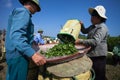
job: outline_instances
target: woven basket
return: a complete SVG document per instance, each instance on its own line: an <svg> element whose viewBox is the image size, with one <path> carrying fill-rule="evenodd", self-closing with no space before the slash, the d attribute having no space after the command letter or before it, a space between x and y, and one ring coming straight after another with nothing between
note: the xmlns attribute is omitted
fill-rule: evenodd
<svg viewBox="0 0 120 80"><path fill-rule="evenodd" d="M38 80L52 80L50 79L55 80L74 80L72 79L79 80L90 80L91 78L91 71L87 71L83 73L76 76L71 77L67 78L55 77L57 76L53 75L50 77L43 78L43 76L41 75L38 76Z"/></svg>

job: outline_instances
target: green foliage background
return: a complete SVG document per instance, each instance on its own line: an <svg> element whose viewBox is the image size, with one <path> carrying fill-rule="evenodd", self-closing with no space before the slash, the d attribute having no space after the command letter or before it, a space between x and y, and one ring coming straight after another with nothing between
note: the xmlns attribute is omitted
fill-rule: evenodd
<svg viewBox="0 0 120 80"><path fill-rule="evenodd" d="M120 36L112 37L113 36L108 36L107 42L108 46L108 51L112 51L114 46L118 44L118 41L120 41Z"/></svg>
<svg viewBox="0 0 120 80"><path fill-rule="evenodd" d="M108 45L108 51L112 51L114 46L118 44L118 41L120 41L120 35L118 36L112 36L108 35L107 43ZM86 35L81 35L80 33L79 38L82 39L87 39Z"/></svg>

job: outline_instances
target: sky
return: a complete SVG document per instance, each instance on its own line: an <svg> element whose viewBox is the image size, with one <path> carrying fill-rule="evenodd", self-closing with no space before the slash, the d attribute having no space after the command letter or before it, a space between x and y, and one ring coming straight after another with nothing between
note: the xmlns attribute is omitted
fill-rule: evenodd
<svg viewBox="0 0 120 80"><path fill-rule="evenodd" d="M36 33L38 31L36 30L42 29L44 31L43 35L48 36L56 37L58 33L59 33L61 29L67 21L67 20L74 19L78 19L78 20L83 22L86 28L90 25L91 25L90 16L88 12L88 10L91 6L93 8L97 6L98 5L103 5L105 7L106 11L106 15L108 18L106 22L106 24L109 30L109 35L112 36L119 36L120 34L120 9L119 4L120 6L120 0L40 0L41 11L36 13L32 16L32 20L35 27L34 29ZM19 2L19 0L0 0L0 29L6 29L7 25L8 17L11 11L15 8L23 7L22 6ZM81 32L80 34L82 34Z"/></svg>

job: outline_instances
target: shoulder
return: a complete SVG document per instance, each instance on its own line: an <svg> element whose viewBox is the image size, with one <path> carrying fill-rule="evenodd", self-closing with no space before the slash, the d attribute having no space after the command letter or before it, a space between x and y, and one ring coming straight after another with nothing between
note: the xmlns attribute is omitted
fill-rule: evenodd
<svg viewBox="0 0 120 80"><path fill-rule="evenodd" d="M29 17L30 13L27 9L23 7L24 8L17 8L13 9L12 14L13 15L28 15Z"/></svg>
<svg viewBox="0 0 120 80"><path fill-rule="evenodd" d="M108 31L107 25L105 23L101 23L101 24L96 25L98 29L100 29L106 32Z"/></svg>
<svg viewBox="0 0 120 80"><path fill-rule="evenodd" d="M39 37L41 35L38 33L34 36Z"/></svg>

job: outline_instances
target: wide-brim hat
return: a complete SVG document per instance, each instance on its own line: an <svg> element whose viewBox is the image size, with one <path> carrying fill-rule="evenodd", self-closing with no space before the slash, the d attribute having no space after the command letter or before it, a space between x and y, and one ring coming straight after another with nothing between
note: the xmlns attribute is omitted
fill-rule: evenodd
<svg viewBox="0 0 120 80"><path fill-rule="evenodd" d="M40 29L39 28L38 33L43 32L43 31L44 30Z"/></svg>
<svg viewBox="0 0 120 80"><path fill-rule="evenodd" d="M25 2L26 4L26 2L31 1L37 6L37 10L38 12L41 11L40 4L39 5L39 0L19 0L19 1L23 6Z"/></svg>
<svg viewBox="0 0 120 80"><path fill-rule="evenodd" d="M98 6L97 6L94 8L89 8L88 10L91 16L94 10L98 12L97 13L99 14L99 16L105 19L107 19L106 14L105 16L106 12L106 11L104 7L100 5Z"/></svg>

